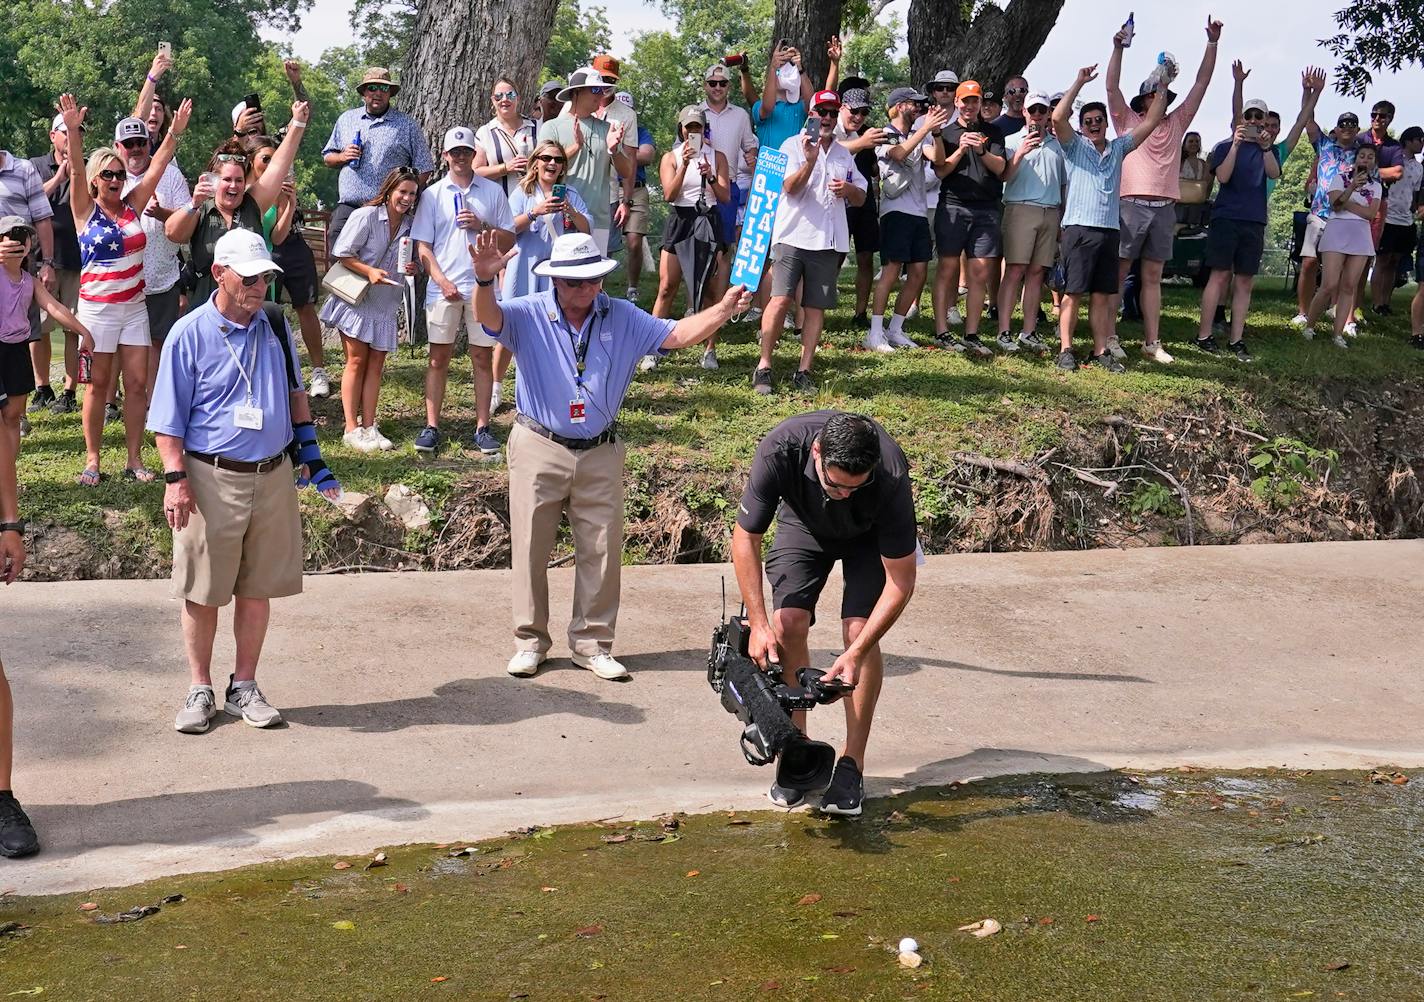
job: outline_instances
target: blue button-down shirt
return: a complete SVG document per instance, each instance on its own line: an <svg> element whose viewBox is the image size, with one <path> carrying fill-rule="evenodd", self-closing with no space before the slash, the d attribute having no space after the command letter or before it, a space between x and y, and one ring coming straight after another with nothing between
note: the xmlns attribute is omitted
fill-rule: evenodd
<svg viewBox="0 0 1424 1002"><path fill-rule="evenodd" d="M1114 229L1120 229L1119 206L1123 159L1134 148L1131 133L1112 139L1101 154L1091 142L1078 135L1063 151L1068 182L1068 189L1062 222L1063 227L1074 225Z"/></svg>
<svg viewBox="0 0 1424 1002"><path fill-rule="evenodd" d="M428 245L445 277L458 288L463 297L469 300L473 293L475 277L469 246L476 232L456 227L455 195L459 194L464 208L471 212L487 227L505 230L514 236L514 223L509 201L500 185L475 174L468 188L460 188L449 175L424 190L420 195L410 232L412 239ZM442 298L440 287L433 281L428 284L426 306Z"/></svg>
<svg viewBox="0 0 1424 1002"><path fill-rule="evenodd" d="M676 320L655 318L626 300L600 295L580 331L573 331L557 305L553 290L504 301L502 331L485 331L514 353L520 374L516 384L516 409L552 431L570 438L595 438L615 421L640 359L647 354L662 353L661 344L676 325ZM577 398L575 339L587 345L582 386L586 421L577 425L570 420L570 402Z"/></svg>
<svg viewBox="0 0 1424 1002"><path fill-rule="evenodd" d="M422 173L433 171L434 163L427 140L416 121L403 113L390 108L380 118L372 117L363 107L345 111L338 118L322 154L340 152L354 141L359 130L364 148L359 160L341 167L338 176L339 197L342 202L362 204L372 199L391 170L406 165Z"/></svg>
<svg viewBox="0 0 1424 1002"><path fill-rule="evenodd" d="M287 368L283 360L281 345L261 309L245 328L224 316L216 306L214 297L176 322L163 345L156 382L152 391L147 424L149 431L182 439L186 450L224 456L235 460L253 462L271 457L282 451L293 437ZM236 408L249 405L249 390L234 358L235 352L252 383L251 404L264 412L261 430L238 428L235 423ZM288 344L299 385L302 377L291 338Z"/></svg>

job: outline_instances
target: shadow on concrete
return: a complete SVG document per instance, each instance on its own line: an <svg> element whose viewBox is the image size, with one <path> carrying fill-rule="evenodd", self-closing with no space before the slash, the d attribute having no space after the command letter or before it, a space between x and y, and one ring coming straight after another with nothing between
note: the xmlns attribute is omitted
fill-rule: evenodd
<svg viewBox="0 0 1424 1002"><path fill-rule="evenodd" d="M255 830L275 824L279 818L330 813L369 815L395 821L416 821L430 816L428 810L414 801L379 794L376 788L363 782L337 779L300 781L156 795L97 804L27 805L26 809L42 837L45 849L37 859L48 862L105 847L143 844L245 847L261 841Z"/></svg>
<svg viewBox="0 0 1424 1002"><path fill-rule="evenodd" d="M856 819L814 815L802 824L806 837L860 853L883 854L905 847L895 835L918 830L951 835L976 822L1059 813L1100 824L1134 824L1149 818L1151 813L1115 802L1120 795L1141 790L1124 775L1098 762L1073 756L1016 749L985 748L925 765L902 777L866 776L867 798L863 815ZM984 799L995 802L967 810L953 810L954 802ZM869 797L890 787L914 787L894 796ZM952 810L926 809L931 805L950 804ZM975 778L973 783L951 787L947 784Z"/></svg>
<svg viewBox="0 0 1424 1002"><path fill-rule="evenodd" d="M1137 675L1059 671L1035 671L972 665L955 661L917 656L887 655L885 659L885 673L888 678L910 675L922 670L960 671L1008 677L1071 682L1120 682L1138 684L1155 684L1152 680ZM708 652L704 649L697 649L617 656L635 677L637 673L647 671L706 671ZM829 669L841 651L816 649L812 651L812 661L817 668Z"/></svg>
<svg viewBox="0 0 1424 1002"><path fill-rule="evenodd" d="M345 728L357 733L387 733L418 726L482 726L513 723L532 718L565 713L618 724L639 724L647 718L644 709L627 704L607 701L593 693L539 684L533 681L501 677L456 680L437 687L431 695L368 703L316 705L283 709L283 717L294 726Z"/></svg>

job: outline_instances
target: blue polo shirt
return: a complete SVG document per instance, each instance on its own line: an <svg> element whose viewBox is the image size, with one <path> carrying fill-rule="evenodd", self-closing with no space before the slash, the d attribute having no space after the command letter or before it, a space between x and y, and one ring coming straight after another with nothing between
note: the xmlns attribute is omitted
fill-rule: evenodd
<svg viewBox="0 0 1424 1002"><path fill-rule="evenodd" d="M287 368L280 343L261 309L245 327L225 317L215 306L215 296L180 319L171 330L163 345L156 381L151 394L147 425L149 431L182 439L186 450L223 456L234 460L254 462L269 458L284 450L293 437ZM252 383L252 403L263 411L262 430L238 428L234 422L235 408L248 405L248 388L234 356L240 360ZM292 338L288 346L299 383L302 377Z"/></svg>
<svg viewBox="0 0 1424 1002"><path fill-rule="evenodd" d="M1130 132L1109 141L1101 154L1091 142L1077 134L1063 151L1068 187L1062 222L1063 227L1074 225L1120 230L1119 205L1123 159L1134 148Z"/></svg>
<svg viewBox="0 0 1424 1002"><path fill-rule="evenodd" d="M339 201L350 204L363 204L375 196L388 173L396 167L406 166L424 174L433 171L434 163L428 141L420 127L411 117L391 108L378 118L373 117L362 107L343 112L338 118L322 154L339 152L352 143L358 131L362 140L362 156L358 161L341 166L338 175Z"/></svg>
<svg viewBox="0 0 1424 1002"><path fill-rule="evenodd" d="M475 276L469 250L474 231L461 230L456 225L455 195L459 194L463 205L488 227L506 230L514 236L514 222L508 199L501 185L475 174L468 189L460 187L448 176L432 184L421 193L410 232L411 238L429 245L441 270L467 301L472 296ZM439 287L433 280L428 286L426 303L427 307L443 297Z"/></svg>
<svg viewBox="0 0 1424 1002"><path fill-rule="evenodd" d="M516 409L557 434L571 438L594 438L615 421L640 359L647 354L664 354L660 346L676 325L676 320L655 318L627 301L600 294L581 329L573 332L558 306L553 290L504 301L502 331L485 330L514 354L520 375L516 383ZM570 403L577 397L575 341L587 344L583 382L586 421L578 425L570 421Z"/></svg>
<svg viewBox="0 0 1424 1002"><path fill-rule="evenodd" d="M779 100L772 107L770 117L764 120L760 117L762 101L758 100L753 104L750 114L754 130L761 147L777 150L790 137L804 128L808 117L808 110L805 101L787 102Z"/></svg>
<svg viewBox="0 0 1424 1002"><path fill-rule="evenodd" d="M1235 164L1230 178L1227 182L1220 182L1212 210L1212 217L1237 221L1263 224L1267 222L1267 181L1264 164L1264 152L1256 143L1243 142L1238 147ZM1209 157L1209 164L1214 174L1230 153L1232 141L1228 140L1216 144Z"/></svg>

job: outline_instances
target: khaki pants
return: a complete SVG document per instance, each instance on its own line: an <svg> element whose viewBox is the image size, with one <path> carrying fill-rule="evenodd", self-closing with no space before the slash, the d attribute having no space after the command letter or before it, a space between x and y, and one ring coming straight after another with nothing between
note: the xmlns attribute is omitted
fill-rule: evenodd
<svg viewBox="0 0 1424 1002"><path fill-rule="evenodd" d="M570 650L579 654L611 653L620 597L624 491L623 486L625 447L619 440L582 452L569 450L516 423L505 446L509 472L513 578L511 596L517 649L547 653L550 648L547 564L553 548L562 513L567 509L576 551L573 611L567 634Z"/></svg>

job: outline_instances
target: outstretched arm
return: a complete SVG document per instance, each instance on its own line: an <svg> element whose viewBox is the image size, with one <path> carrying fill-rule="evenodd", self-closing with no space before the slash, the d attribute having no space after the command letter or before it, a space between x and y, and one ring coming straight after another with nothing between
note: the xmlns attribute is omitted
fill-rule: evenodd
<svg viewBox="0 0 1424 1002"><path fill-rule="evenodd" d="M669 351L688 347L705 341L727 324L732 316L749 308L751 304L753 291L737 284L729 289L719 302L691 316L678 321L661 344L661 348Z"/></svg>
<svg viewBox="0 0 1424 1002"><path fill-rule="evenodd" d="M1251 71L1245 68L1243 63L1239 60L1234 60L1232 66L1233 79L1232 108L1232 120L1233 127L1242 120L1244 101L1244 81L1249 76Z"/></svg>
<svg viewBox="0 0 1424 1002"><path fill-rule="evenodd" d="M93 209L93 198L90 192L83 150L82 125L88 109L79 106L71 94L62 94L57 105L66 127L69 154L67 166L71 176L70 193L71 211L77 227L82 229Z"/></svg>
<svg viewBox="0 0 1424 1002"><path fill-rule="evenodd" d="M1125 115L1129 109L1120 88L1120 80L1123 52L1125 47L1126 35L1125 30L1120 30L1114 35L1112 52L1106 72L1105 83L1108 107L1112 118L1116 121L1121 115ZM1060 107L1065 103L1071 106L1072 102L1066 100L1060 102Z"/></svg>
<svg viewBox="0 0 1424 1002"><path fill-rule="evenodd" d="M153 156L148 169L141 180L130 192L126 199L137 211L142 212L153 197L166 169L173 159L179 139L186 130L191 115L192 103L190 99L184 99L175 111L170 127L163 141Z"/></svg>
<svg viewBox="0 0 1424 1002"><path fill-rule="evenodd" d="M260 178L251 185L250 193L263 213L276 203L287 175L293 164L309 120L310 110L308 103L297 101L291 107L292 116L285 138L274 154L266 170Z"/></svg>
<svg viewBox="0 0 1424 1002"><path fill-rule="evenodd" d="M1302 131L1314 127L1316 137L1320 134L1319 126L1315 124L1314 117L1315 109L1323 89L1325 78L1325 71L1317 67L1308 67L1302 74L1302 94L1300 111L1296 120L1287 134L1284 141L1287 152L1293 151L1299 140Z"/></svg>
<svg viewBox="0 0 1424 1002"><path fill-rule="evenodd" d="M132 112L132 116L146 122L150 113L155 95L157 82L171 65L171 58L160 52L155 56L147 73L145 82L142 86Z"/></svg>
<svg viewBox="0 0 1424 1002"><path fill-rule="evenodd" d="M1206 31L1208 41L1193 85L1184 99L1180 108L1188 123L1194 118L1209 86L1216 64L1218 44L1222 29L1222 22L1215 20L1208 16Z"/></svg>
<svg viewBox="0 0 1424 1002"><path fill-rule="evenodd" d="M1051 121L1059 143L1066 151L1077 138L1070 121L1072 109L1079 93L1087 83L1097 78L1097 66L1095 65L1080 69L1074 82L1053 110Z"/></svg>

